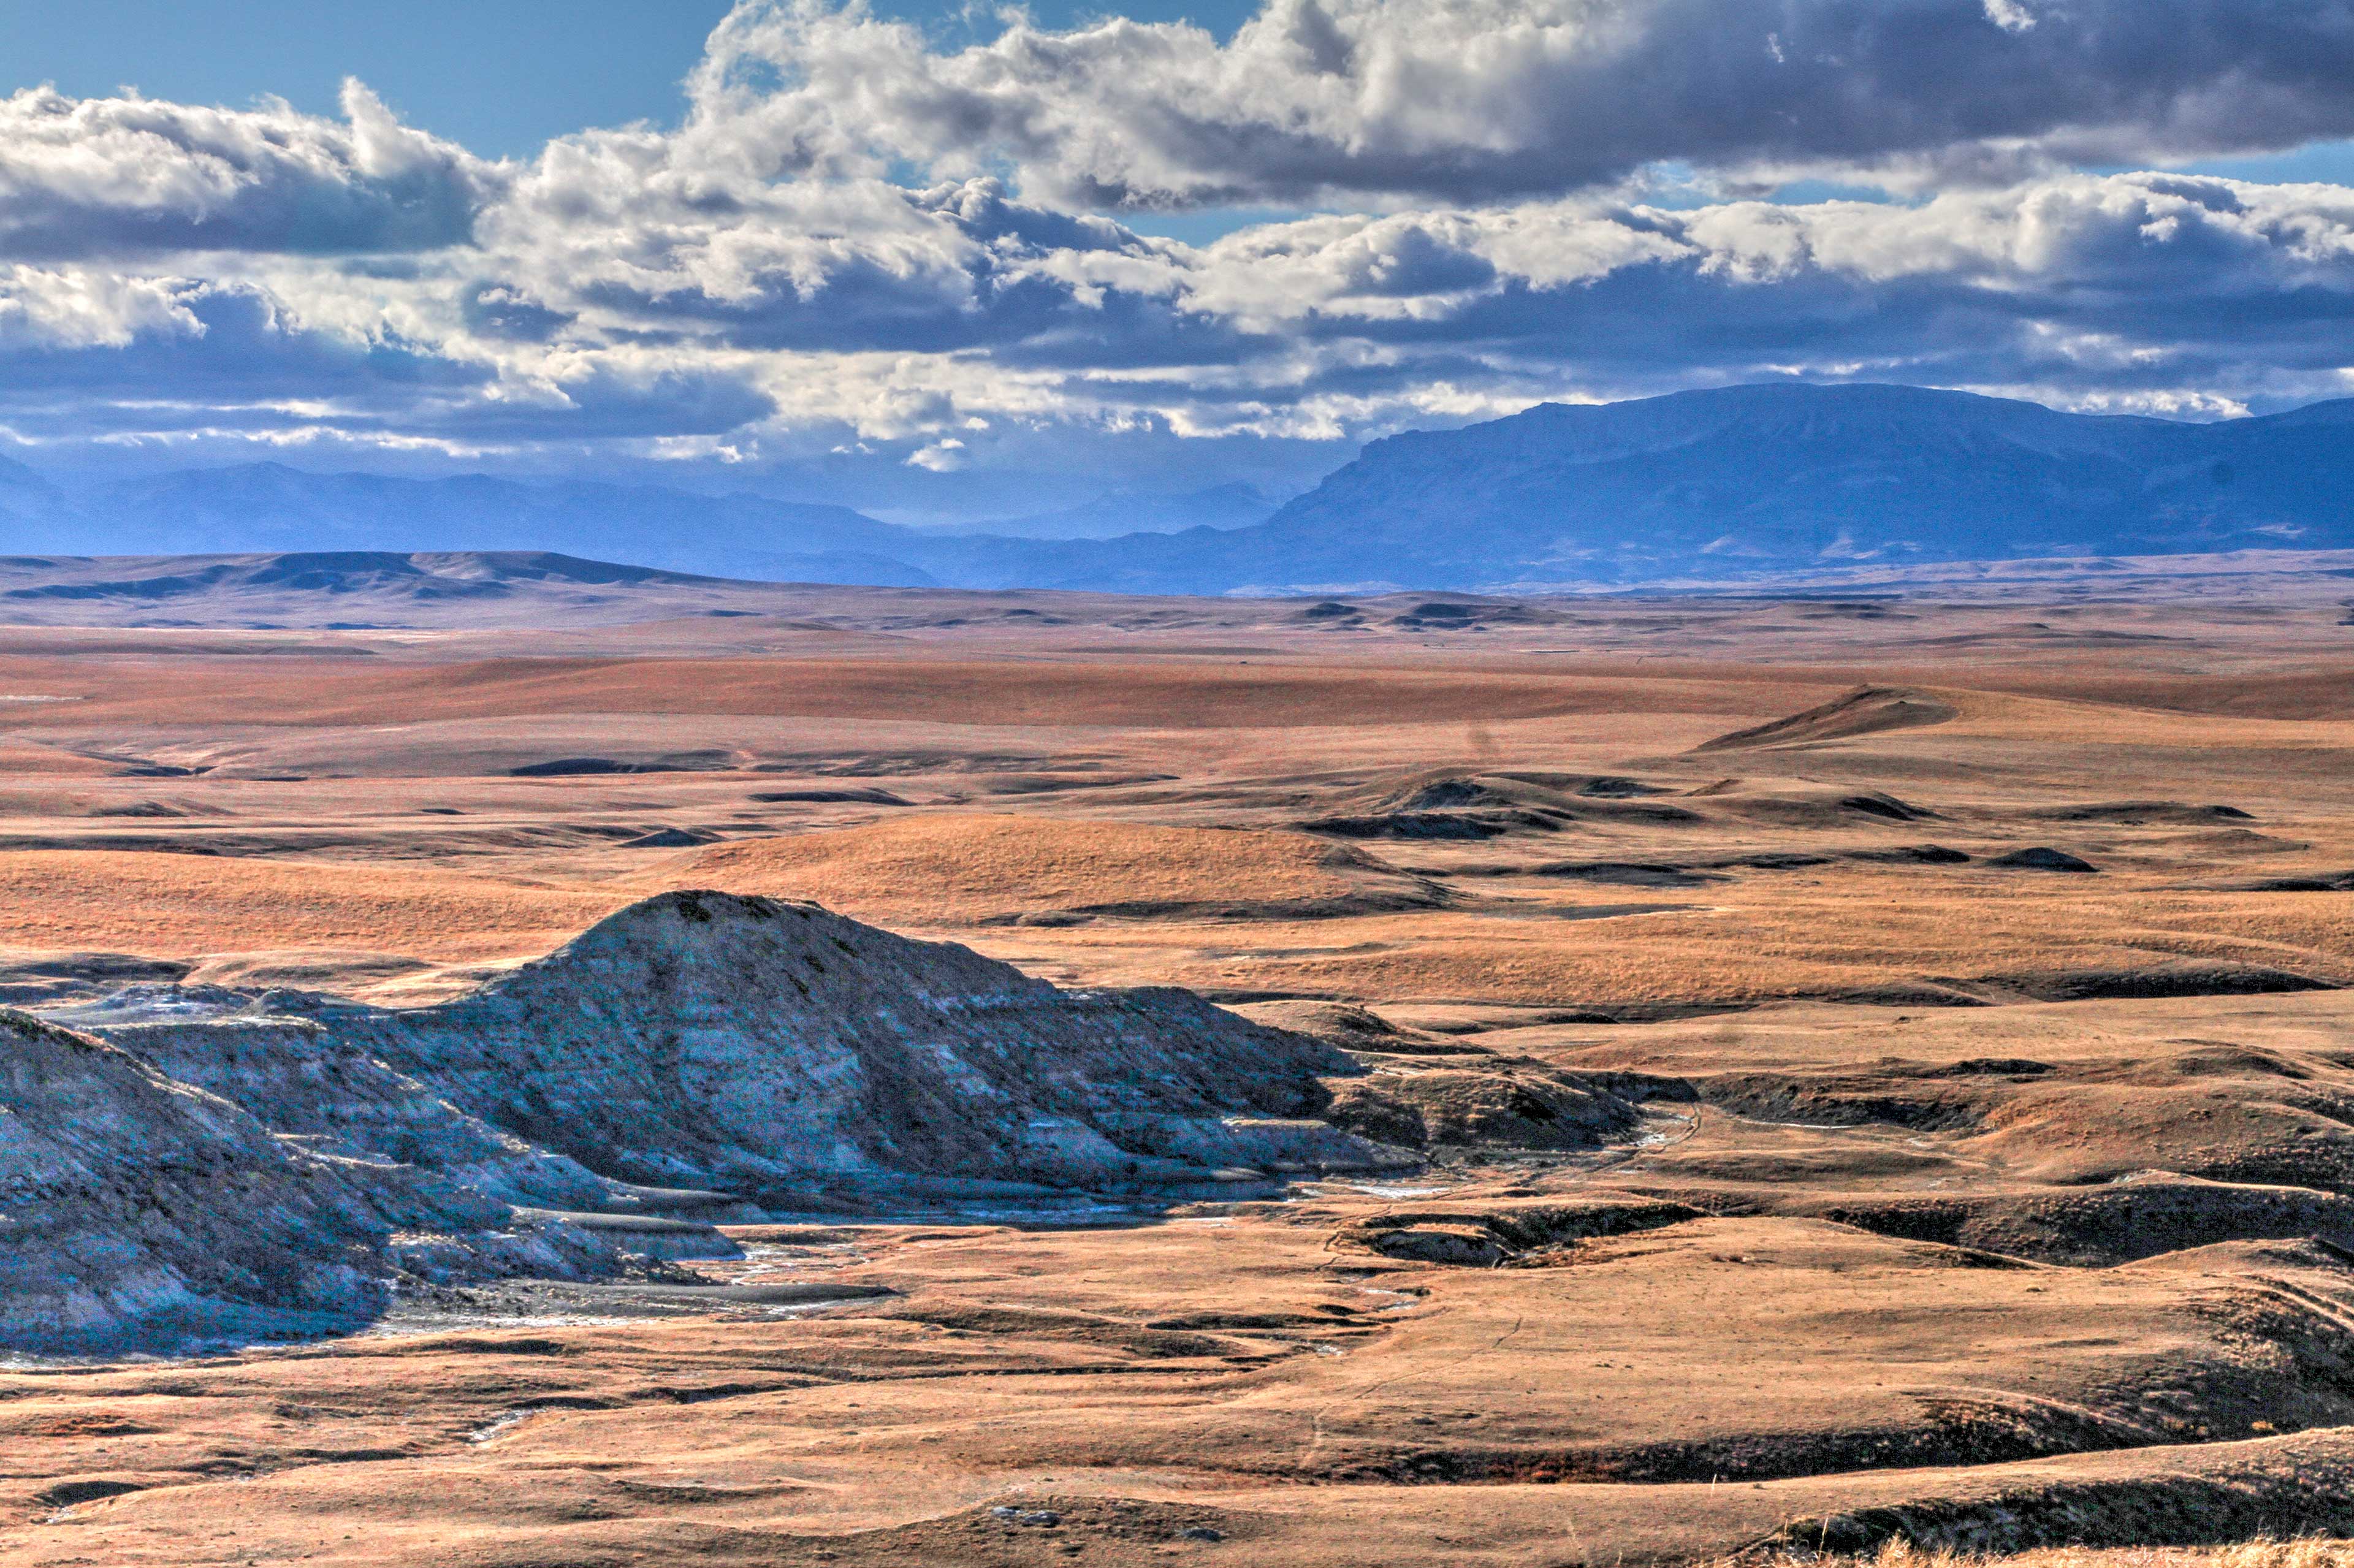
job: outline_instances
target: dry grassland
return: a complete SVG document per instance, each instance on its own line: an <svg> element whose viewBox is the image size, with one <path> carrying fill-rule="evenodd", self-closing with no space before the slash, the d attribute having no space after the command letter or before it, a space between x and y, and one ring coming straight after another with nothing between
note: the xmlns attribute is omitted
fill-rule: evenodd
<svg viewBox="0 0 2354 1568"><path fill-rule="evenodd" d="M697 1266L726 1280L843 1280L891 1292L819 1311L644 1316L482 1303L478 1323L180 1364L0 1372L0 1563L115 1565L1154 1564L1400 1568L1831 1562L1840 1568L2349 1568L2354 1515L2354 629L2319 580L2261 596L1978 585L1943 599L1604 600L1479 608L1438 631L1405 599L1314 616L1302 605L793 589L760 616L621 626L365 632L39 628L0 635L0 992L41 1005L90 998L135 974L422 1001L534 956L648 891L696 885L803 898L1078 984L1181 984L1344 1044L1366 1070L1338 1101L1427 1157L1414 1178L1305 1185L1284 1202L1177 1205L1089 1228L967 1215L811 1215L739 1232L745 1261Z"/></svg>

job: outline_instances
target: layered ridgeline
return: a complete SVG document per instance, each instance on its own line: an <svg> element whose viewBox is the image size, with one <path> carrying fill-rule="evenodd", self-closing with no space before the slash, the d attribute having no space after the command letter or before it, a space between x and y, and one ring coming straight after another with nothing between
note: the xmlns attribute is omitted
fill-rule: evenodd
<svg viewBox="0 0 2354 1568"><path fill-rule="evenodd" d="M430 1164L518 1201L580 1204L584 1171L634 1206L641 1188L722 1190L774 1211L904 1202L912 1196L1032 1196L1064 1189L1193 1193L1288 1170L1378 1167L1399 1158L1313 1119L1330 1099L1319 1078L1359 1070L1346 1054L1304 1036L1256 1025L1179 990L1066 991L957 945L912 941L805 904L707 892L662 894L609 917L558 950L445 1004L397 1011L286 992L200 1021L138 1022L136 1010L83 1014L90 1026L182 1076L251 1107L282 1130L332 1135L351 1151ZM392 1092L357 1075L376 1071L428 1089L455 1113L429 1129L401 1113L353 1109Z"/></svg>
<svg viewBox="0 0 2354 1568"><path fill-rule="evenodd" d="M1963 560L2354 546L2354 399L2215 424L2062 413L2030 403L1901 387L1787 385L1732 387L1597 406L1547 405L1471 428L1388 438L1260 522L1255 495L1229 489L1154 503L1142 497L1004 525L1066 535L1099 534L1123 514L1133 530L1203 516L1222 524L1101 538L960 537L889 525L842 507L605 484L534 485L475 476L428 481L306 473L272 464L181 472L67 496L25 468L0 465L0 526L8 554L179 554L237 551L553 551L684 571L775 580L1200 593L1382 585L1426 588L1703 580Z"/></svg>
<svg viewBox="0 0 2354 1568"><path fill-rule="evenodd" d="M662 895L611 916L557 951L441 1006L394 1012L305 994L134 989L63 1014L88 1034L13 1015L0 1030L5 1072L0 1148L7 1222L0 1230L0 1349L58 1349L322 1325L366 1316L408 1279L459 1280L518 1274L591 1278L642 1258L729 1250L706 1220L1056 1200L1077 1192L1148 1202L1264 1193L1291 1172L1394 1169L1414 1158L1313 1118L1332 1105L1321 1077L1363 1071L1339 1048L1226 1013L1182 991L1066 991L957 946L910 941L806 905L692 891Z"/></svg>
<svg viewBox="0 0 2354 1568"><path fill-rule="evenodd" d="M467 1281L517 1276L590 1280L624 1272L633 1260L610 1239L550 1214L518 1210L429 1169L318 1151L274 1131L240 1106L174 1079L135 1054L16 1012L0 1012L0 1351L65 1353L178 1348L220 1340L302 1337L353 1326L380 1312L401 1283Z"/></svg>

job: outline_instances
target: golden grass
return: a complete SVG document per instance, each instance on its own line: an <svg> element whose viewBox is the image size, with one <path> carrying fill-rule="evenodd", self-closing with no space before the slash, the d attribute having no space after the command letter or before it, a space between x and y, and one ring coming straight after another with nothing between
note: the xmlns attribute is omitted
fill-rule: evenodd
<svg viewBox="0 0 2354 1568"><path fill-rule="evenodd" d="M1541 1005L1570 1001L1751 1001L1948 981L2020 987L2031 993L2076 980L2191 965L2237 964L2280 969L2337 983L2354 981L2354 922L2340 899L2323 895L2185 895L2138 891L2125 881L1929 868L1900 874L1856 870L1815 879L1769 875L1702 889L1584 888L1574 895L1545 891L1543 904L1561 912L1661 906L1656 912L1597 918L1500 918L1472 911L1441 911L1350 923L1351 945L1328 927L1295 957L1203 958L1172 977L1180 984L1284 990L1363 999L1480 1000ZM1328 949L1367 943L1360 952Z"/></svg>
<svg viewBox="0 0 2354 1568"><path fill-rule="evenodd" d="M850 914L917 922L949 921L990 915L1132 904L1234 904L1338 898L1363 889L1367 873L1352 868L1352 854L1302 833L1205 829L993 814L941 813L912 817L865 826L732 843L701 852L634 881L646 887L713 886L727 891L812 899Z"/></svg>
<svg viewBox="0 0 2354 1568"><path fill-rule="evenodd" d="M439 959L546 951L629 900L627 895L535 888L428 867L391 867L109 851L21 851L0 853L0 947L57 950L115 950L161 957L295 948L365 948Z"/></svg>
<svg viewBox="0 0 2354 1568"><path fill-rule="evenodd" d="M1824 1568L2354 1568L2354 1541L2319 1537L2268 1538L2210 1546L2049 1547L2008 1554L1988 1555L1923 1549L1893 1538L1871 1556L1820 1556L1787 1559Z"/></svg>
<svg viewBox="0 0 2354 1568"><path fill-rule="evenodd" d="M1734 1001L1914 991L1926 980L2018 985L2032 995L2076 978L2201 963L2264 966L2338 982L2354 980L2354 915L2329 895L2195 895L2136 888L2130 881L1930 868L1896 873L1853 867L1822 878L1768 874L1698 889L1538 888L1519 919L1469 909L1260 922L1238 951L1232 925L1171 918L1087 926L1054 938L1059 955L1100 980L1143 978L1219 990L1278 990L1373 1001L1476 999L1507 1003ZM864 826L723 843L611 879L554 888L439 865L327 863L91 850L0 852L0 947L180 956L323 946L402 953L430 960L526 955L546 950L636 896L691 885L811 900L889 927L960 927L994 916L1127 906L1223 906L1332 901L1412 886L1346 848L1297 832L954 812L913 814ZM1659 912L1584 919L1559 916L1649 906ZM1021 951L1035 953L1039 935L1025 930Z"/></svg>
<svg viewBox="0 0 2354 1568"><path fill-rule="evenodd" d="M11 738L0 740L0 777L23 775L90 779L109 777L122 772L122 764L89 757L54 747Z"/></svg>
<svg viewBox="0 0 2354 1568"><path fill-rule="evenodd" d="M1837 694L1838 684L1794 683L1777 675L1740 679L1356 667L1304 662L1029 661L907 658L512 658L376 669L343 662L256 659L231 668L129 660L100 673L57 660L0 660L0 680L17 679L27 690L83 699L34 705L10 717L21 725L167 722L288 726L359 726L536 715L619 714L761 715L1049 726L1134 726L1201 730L1492 721L1598 714L1699 714L1723 716L1730 727Z"/></svg>

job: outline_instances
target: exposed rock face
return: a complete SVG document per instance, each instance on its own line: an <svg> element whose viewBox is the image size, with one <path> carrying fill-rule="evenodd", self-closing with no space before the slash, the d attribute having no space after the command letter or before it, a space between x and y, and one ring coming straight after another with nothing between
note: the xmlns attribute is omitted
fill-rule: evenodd
<svg viewBox="0 0 2354 1568"><path fill-rule="evenodd" d="M1346 1054L1317 1041L1250 1023L1180 991L1065 991L954 945L913 942L806 905L701 891L660 895L610 917L557 952L445 1005L398 1012L277 993L253 1017L108 1028L108 1034L249 1106L274 1126L329 1135L352 1150L422 1162L514 1200L591 1207L579 1179L729 1190L784 1209L919 1191L1013 1194L1034 1187L1171 1191L1256 1172L1392 1167L1408 1158L1311 1119L1329 1100L1319 1076L1359 1071Z"/></svg>
<svg viewBox="0 0 2354 1568"><path fill-rule="evenodd" d="M452 1279L522 1273L578 1279L615 1272L623 1265L614 1246L559 1222L516 1218L509 1206L419 1171L311 1153L227 1100L171 1079L131 1052L16 1012L0 1012L0 1350L56 1354L191 1346L213 1340L305 1336L359 1322L376 1311L402 1276Z"/></svg>
<svg viewBox="0 0 2354 1568"><path fill-rule="evenodd" d="M633 1259L733 1251L709 1226L656 1216L758 1217L749 1197L774 1207L886 1205L913 1197L1019 1197L1073 1188L1167 1194L1225 1190L1292 1171L1391 1168L1412 1158L1311 1118L1331 1100L1320 1077L1360 1070L1333 1046L1225 1013L1184 991L1066 992L959 947L912 942L808 906L709 893L671 893L621 911L553 954L446 1005L397 1012L308 995L138 986L69 1014L105 1038L0 1012L0 1350L69 1354L312 1335L367 1321L406 1281L450 1284L514 1275L583 1280L629 1270Z"/></svg>
<svg viewBox="0 0 2354 1568"><path fill-rule="evenodd" d="M254 1112L272 1131L302 1137L317 1153L416 1166L503 1202L564 1210L598 1210L610 1207L621 1184L602 1179L575 1162L457 1109L439 1090L388 1065L355 1042L339 1039L310 1018L217 1017L192 1022L113 1022L120 1016L140 1017L144 998L134 992L101 1006L71 1010L65 1020L83 1024L144 1057L174 1079L213 1092Z"/></svg>

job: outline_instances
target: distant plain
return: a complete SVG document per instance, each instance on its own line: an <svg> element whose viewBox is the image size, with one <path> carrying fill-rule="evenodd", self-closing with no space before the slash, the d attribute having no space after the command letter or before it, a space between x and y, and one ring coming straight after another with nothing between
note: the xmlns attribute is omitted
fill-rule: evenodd
<svg viewBox="0 0 2354 1568"><path fill-rule="evenodd" d="M808 899L908 935L962 943L1065 985L1184 985L1262 1019L1340 1039L1438 1125L1455 1073L1625 1075L1663 1086L1625 1137L1436 1139L1427 1174L1095 1228L823 1223L746 1233L753 1274L852 1278L900 1294L810 1315L513 1323L175 1365L0 1375L0 1560L15 1563L1602 1563L1864 1545L1887 1510L1956 1544L2136 1546L2336 1525L2354 1459L2354 583L2331 561L2246 556L2187 572L2127 568L1693 597L1183 599L655 582L546 586L418 604L407 584L194 595L162 615L39 599L41 625L0 626L0 986L16 1006L70 1003L128 980L326 990L396 1004L451 995L654 890L695 886Z"/></svg>

